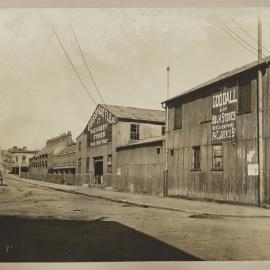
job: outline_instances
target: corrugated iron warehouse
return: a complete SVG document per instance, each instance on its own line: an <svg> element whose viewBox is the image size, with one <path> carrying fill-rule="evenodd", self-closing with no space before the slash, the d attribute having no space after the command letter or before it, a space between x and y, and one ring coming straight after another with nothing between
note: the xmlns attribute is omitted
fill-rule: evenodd
<svg viewBox="0 0 270 270"><path fill-rule="evenodd" d="M270 101L269 58L265 58L260 64L255 62L221 75L216 78L166 101L169 108L168 161L168 195L178 196L196 199L203 199L253 204L259 204L259 193L263 194L261 199L265 204L270 204L269 181L270 171L268 154L270 145L269 137L270 133ZM264 173L261 178L265 182L259 183L258 148L258 70L262 71L262 93L264 97L263 108L262 134L264 147Z"/></svg>
<svg viewBox="0 0 270 270"><path fill-rule="evenodd" d="M123 164L119 164L119 158L117 157L119 152L118 147L128 146L136 142L149 138L161 136L164 132L165 118L165 111L143 109L126 107L109 105L98 105L95 111L91 117L85 129L77 138L77 172L83 183L93 187L94 186L113 187L119 190L142 190L139 183L133 183L133 188L130 182L130 178L125 178L121 177L126 170L123 168ZM141 158L142 166L146 166L150 162ZM160 172L163 165L158 160L159 167L156 171ZM132 180L136 177L137 172L133 171ZM148 173L145 169L145 178ZM158 177L162 179L162 174Z"/></svg>
<svg viewBox="0 0 270 270"><path fill-rule="evenodd" d="M269 58L265 58L259 63L255 62L223 74L180 95L163 102L163 107L168 106L168 133L165 135L165 111L151 110L109 105L98 105L90 119L86 127L76 139L76 148L72 143L70 134L64 144L60 142L63 138L49 140L46 147L32 159L30 165L32 172L42 171L53 175L61 173L68 174L73 174L71 184L86 185L90 187L109 187L124 191L189 198L194 199L210 200L248 204L270 204L270 171L267 153L270 149L270 129ZM264 102L259 104L258 71L262 73L262 93ZM40 160L45 158L49 162L49 156L54 156L55 160L40 167ZM168 160L168 174L165 173L166 153ZM261 134L259 130L259 112L261 112ZM59 161L67 160L70 164L63 164ZM76 158L76 175L74 172ZM67 184L66 177L62 182ZM260 135L262 139L259 145Z"/></svg>

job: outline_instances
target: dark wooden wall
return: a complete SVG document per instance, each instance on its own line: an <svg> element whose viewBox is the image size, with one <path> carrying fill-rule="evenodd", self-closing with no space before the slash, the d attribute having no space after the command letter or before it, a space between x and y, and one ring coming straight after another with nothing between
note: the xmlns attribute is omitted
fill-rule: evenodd
<svg viewBox="0 0 270 270"><path fill-rule="evenodd" d="M236 124L237 134L237 140L235 144L228 142L223 144L223 171L212 171L212 153L211 130L211 117L212 95L202 96L195 100L186 102L182 104L182 129L173 130L174 120L174 105L169 110L169 148L174 150L174 156L169 154L168 161L168 193L169 195L200 199L235 202L249 204L258 204L258 176L249 176L247 172L247 167L249 163L258 163L257 146L257 79L256 81L257 72L244 74L241 76L248 76L251 82L251 102L252 112L237 116ZM192 171L193 146L201 146L201 171ZM269 85L268 77L264 74L264 86ZM270 174L269 170L267 170L268 179ZM270 142L267 141L267 146L270 146ZM267 93L269 98L269 89ZM269 114L267 122L270 119Z"/></svg>

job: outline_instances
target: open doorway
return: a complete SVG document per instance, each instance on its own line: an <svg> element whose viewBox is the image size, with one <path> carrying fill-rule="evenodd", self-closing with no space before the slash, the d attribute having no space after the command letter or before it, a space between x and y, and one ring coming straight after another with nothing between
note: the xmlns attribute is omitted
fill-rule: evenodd
<svg viewBox="0 0 270 270"><path fill-rule="evenodd" d="M103 158L102 156L100 157L95 157L94 160L94 172L95 180L95 184L103 184Z"/></svg>

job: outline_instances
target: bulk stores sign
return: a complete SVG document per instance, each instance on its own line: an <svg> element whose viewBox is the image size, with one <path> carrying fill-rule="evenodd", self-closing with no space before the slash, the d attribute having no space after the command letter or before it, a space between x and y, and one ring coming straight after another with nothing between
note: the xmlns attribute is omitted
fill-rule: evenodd
<svg viewBox="0 0 270 270"><path fill-rule="evenodd" d="M211 132L212 142L217 143L229 141L232 141L236 139L236 119L238 104L238 89L237 85L229 88L225 88L220 92L212 96L212 128Z"/></svg>
<svg viewBox="0 0 270 270"><path fill-rule="evenodd" d="M103 108L99 106L95 111L90 120L87 126L87 146L90 147L106 144L108 143L111 138L112 128L112 124L116 123L116 117L112 114Z"/></svg>

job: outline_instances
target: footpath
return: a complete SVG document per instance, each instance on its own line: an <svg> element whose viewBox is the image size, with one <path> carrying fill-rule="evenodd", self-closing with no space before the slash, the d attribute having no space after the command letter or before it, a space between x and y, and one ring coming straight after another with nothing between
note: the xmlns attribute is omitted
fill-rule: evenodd
<svg viewBox="0 0 270 270"><path fill-rule="evenodd" d="M9 175L8 178L18 181L24 182L27 184L35 185L59 191L88 196L91 197L103 199L115 202L123 203L143 207L161 209L172 211L184 212L199 217L209 217L213 216L222 217L249 218L270 218L270 209L255 207L257 206L246 206L212 202L190 200L184 199L167 197L167 198L149 195L141 194L128 193L107 189L91 188L79 186L74 186L58 184L47 182L21 178Z"/></svg>

